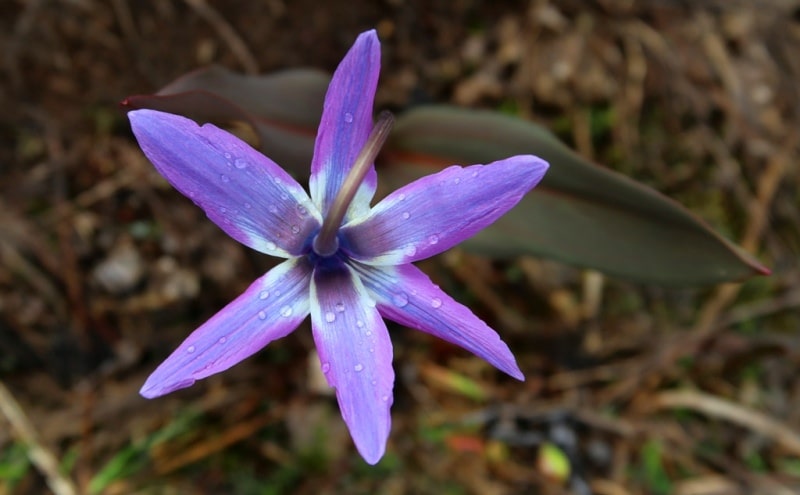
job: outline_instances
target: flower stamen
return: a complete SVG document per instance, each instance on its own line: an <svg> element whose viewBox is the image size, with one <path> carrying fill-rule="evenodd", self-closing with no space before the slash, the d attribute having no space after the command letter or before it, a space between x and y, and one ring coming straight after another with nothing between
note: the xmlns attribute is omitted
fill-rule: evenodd
<svg viewBox="0 0 800 495"><path fill-rule="evenodd" d="M333 256L339 248L337 234L345 215L363 180L388 137L394 121L393 115L387 111L383 111L379 116L365 144L359 153L353 165L343 183L323 222L322 227L313 242L313 249L316 254L323 257Z"/></svg>

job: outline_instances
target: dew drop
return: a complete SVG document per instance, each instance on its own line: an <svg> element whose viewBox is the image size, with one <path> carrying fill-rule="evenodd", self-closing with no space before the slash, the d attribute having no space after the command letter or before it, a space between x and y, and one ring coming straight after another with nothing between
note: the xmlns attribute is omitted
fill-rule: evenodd
<svg viewBox="0 0 800 495"><path fill-rule="evenodd" d="M222 182L226 183L230 181L230 179L227 175L223 174L220 177L222 181Z"/></svg>
<svg viewBox="0 0 800 495"><path fill-rule="evenodd" d="M367 298L366 302L368 306L373 308L377 306L375 305L377 304L375 300L371 298Z"/></svg>
<svg viewBox="0 0 800 495"><path fill-rule="evenodd" d="M227 213L227 208L223 207L220 208L220 213L224 214Z"/></svg>
<svg viewBox="0 0 800 495"><path fill-rule="evenodd" d="M329 323L331 323L335 321L336 317L336 315L332 312L327 312L325 315L325 320Z"/></svg>
<svg viewBox="0 0 800 495"><path fill-rule="evenodd" d="M325 362L327 363L322 363L321 367L321 371L325 374L326 374L329 372L331 367L330 363L329 363Z"/></svg>
<svg viewBox="0 0 800 495"><path fill-rule="evenodd" d="M273 250L277 249L277 245L273 242L271 241L267 241L266 244L266 248L269 250Z"/></svg>
<svg viewBox="0 0 800 495"><path fill-rule="evenodd" d="M455 178L454 181L455 184L459 184L461 181L461 179L459 178Z"/></svg>
<svg viewBox="0 0 800 495"><path fill-rule="evenodd" d="M429 236L428 239L430 245L434 245L438 243L439 241L439 236L434 234Z"/></svg>
<svg viewBox="0 0 800 495"><path fill-rule="evenodd" d="M237 158L234 162L234 166L238 169L243 169L247 167L247 162L241 158Z"/></svg>
<svg viewBox="0 0 800 495"><path fill-rule="evenodd" d="M434 298L431 302L431 306L434 308L440 308L442 305L442 300L438 298Z"/></svg>
<svg viewBox="0 0 800 495"><path fill-rule="evenodd" d="M300 230L299 226L295 225L294 224L291 228L292 233L295 234L299 233L300 231Z"/></svg>
<svg viewBox="0 0 800 495"><path fill-rule="evenodd" d="M359 372L363 371L364 367L363 365L359 363L354 366L354 370L357 372Z"/></svg>
<svg viewBox="0 0 800 495"><path fill-rule="evenodd" d="M259 299L263 300L268 298L269 296L269 291L265 290L262 290L259 294Z"/></svg>
<svg viewBox="0 0 800 495"><path fill-rule="evenodd" d="M417 249L414 245L410 244L404 249L404 254L407 256L413 256L417 253Z"/></svg>
<svg viewBox="0 0 800 495"><path fill-rule="evenodd" d="M398 199L401 201L405 200L406 198L406 194L402 193L398 195Z"/></svg>
<svg viewBox="0 0 800 495"><path fill-rule="evenodd" d="M265 320L267 316L265 312L263 310L258 312L258 316L261 320Z"/></svg>
<svg viewBox="0 0 800 495"><path fill-rule="evenodd" d="M345 122L350 123L354 122L353 121L353 115L350 113L345 113L344 118Z"/></svg>
<svg viewBox="0 0 800 495"><path fill-rule="evenodd" d="M227 341L227 337L223 337L225 336L218 338L218 343L221 344L225 344Z"/></svg>
<svg viewBox="0 0 800 495"><path fill-rule="evenodd" d="M280 311L280 313L283 317L287 317L287 318L291 316L293 312L293 310L290 306L286 305L288 306L283 306Z"/></svg>
<svg viewBox="0 0 800 495"><path fill-rule="evenodd" d="M192 345L188 347L186 351L190 354L194 353L196 349L194 345Z"/></svg>
<svg viewBox="0 0 800 495"><path fill-rule="evenodd" d="M282 192L280 196L282 200L288 200L289 198L289 194L286 192Z"/></svg>
<svg viewBox="0 0 800 495"><path fill-rule="evenodd" d="M245 202L244 204L244 208L249 210L250 208L251 210L252 206L249 202Z"/></svg>
<svg viewBox="0 0 800 495"><path fill-rule="evenodd" d="M409 212L403 212L402 214L402 218L404 219L408 219L410 216Z"/></svg>
<svg viewBox="0 0 800 495"><path fill-rule="evenodd" d="M268 207L268 211L272 213L277 213L278 211L277 207L274 205L269 205Z"/></svg>
<svg viewBox="0 0 800 495"><path fill-rule="evenodd" d="M377 380L374 380L374 378L371 382L371 383L373 386L377 385Z"/></svg>
<svg viewBox="0 0 800 495"><path fill-rule="evenodd" d="M273 181L274 183L278 185L282 184L282 180L278 177L275 177Z"/></svg>
<svg viewBox="0 0 800 495"><path fill-rule="evenodd" d="M231 154L226 152L225 154L224 152L224 156L226 159L230 159L231 158Z"/></svg>
<svg viewBox="0 0 800 495"><path fill-rule="evenodd" d="M340 313L342 313L345 311L345 307L344 303L340 302L337 302L335 306L335 310Z"/></svg>
<svg viewBox="0 0 800 495"><path fill-rule="evenodd" d="M372 331L371 330L367 330L365 333L366 336L370 336L372 335Z"/></svg>
<svg viewBox="0 0 800 495"><path fill-rule="evenodd" d="M302 205L298 205L297 208L297 210L301 217L302 216L306 216L308 213L308 211L306 207Z"/></svg>
<svg viewBox="0 0 800 495"><path fill-rule="evenodd" d="M477 176L478 174L478 172L477 171L473 171L471 175L472 178L473 176L473 178Z"/></svg>
<svg viewBox="0 0 800 495"><path fill-rule="evenodd" d="M387 395L383 395L381 398L382 401L384 402L388 402L389 398L389 396Z"/></svg>
<svg viewBox="0 0 800 495"><path fill-rule="evenodd" d="M363 328L365 324L364 323L362 320L357 320L356 322L356 326L359 328Z"/></svg>
<svg viewBox="0 0 800 495"><path fill-rule="evenodd" d="M369 350L370 353L374 353L374 348L370 347Z"/></svg>
<svg viewBox="0 0 800 495"><path fill-rule="evenodd" d="M279 289L275 289L274 293L276 297L279 297L281 294L281 290Z"/></svg>
<svg viewBox="0 0 800 495"><path fill-rule="evenodd" d="M401 307L405 307L408 303L408 298L406 294L402 293L398 293L393 296L393 302L396 306Z"/></svg>

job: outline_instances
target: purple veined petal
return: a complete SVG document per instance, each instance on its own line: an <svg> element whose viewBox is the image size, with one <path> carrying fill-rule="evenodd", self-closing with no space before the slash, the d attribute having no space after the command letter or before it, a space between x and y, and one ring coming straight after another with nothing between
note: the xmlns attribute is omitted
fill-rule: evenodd
<svg viewBox="0 0 800 495"><path fill-rule="evenodd" d="M373 127L373 102L380 70L380 44L375 31L370 29L359 36L334 73L326 95L311 167L310 193L319 210L325 215L339 191L346 176L367 139ZM377 185L377 177L373 166L367 174L351 204L345 217L345 221L366 214Z"/></svg>
<svg viewBox="0 0 800 495"><path fill-rule="evenodd" d="M470 237L492 223L518 203L522 196L540 181L549 165L544 161L531 155L522 155L494 162L488 165L475 165L463 168L458 166L450 167L438 173L424 177L393 192L376 205L368 216L345 225L341 230L344 240L343 247L352 258L373 265L393 265L417 261L442 252Z"/></svg>
<svg viewBox="0 0 800 495"><path fill-rule="evenodd" d="M392 366L392 346L385 324L359 278L351 269L343 264L325 269L316 268L311 284L311 316L313 335L320 358L322 370L331 386L336 388L336 393L342 415L358 450L367 463L376 464L383 455L391 426L390 409L393 399L394 372Z"/></svg>
<svg viewBox="0 0 800 495"><path fill-rule="evenodd" d="M157 169L173 186L203 209L211 220L237 241L265 254L283 257L301 254L308 238L321 224L321 217L303 188L279 166L238 138L210 124L199 126L192 120L176 115L150 110L136 110L128 113L133 131L144 153Z"/></svg>
<svg viewBox="0 0 800 495"><path fill-rule="evenodd" d="M139 392L145 397L154 398L190 386L198 380L228 369L261 349L271 342L292 332L309 313L309 290L312 268L306 258L294 258L285 261L254 282L247 290L192 333L148 378Z"/></svg>
<svg viewBox="0 0 800 495"><path fill-rule="evenodd" d="M457 302L436 286L422 271L410 264L391 267L378 267L353 263L364 284L372 296L377 300L380 313L386 318L408 327L417 329L459 346L482 358L500 370L517 379L524 381L524 377L508 347L494 330L472 313L470 309Z"/></svg>

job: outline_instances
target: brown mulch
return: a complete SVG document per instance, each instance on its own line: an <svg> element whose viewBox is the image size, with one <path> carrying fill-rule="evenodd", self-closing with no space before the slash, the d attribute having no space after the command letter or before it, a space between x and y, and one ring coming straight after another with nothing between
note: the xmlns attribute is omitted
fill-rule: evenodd
<svg viewBox="0 0 800 495"><path fill-rule="evenodd" d="M667 494L787 494L800 492L800 312L800 195L800 1L688 1L671 0L387 1L11 0L0 3L0 413L0 493L264 493ZM524 384L505 378L478 359L414 332L392 327L398 381L388 455L378 467L367 467L355 452L328 390L319 386L308 325L229 371L165 398L147 402L136 393L150 371L193 329L230 300L274 263L227 238L192 204L169 187L139 152L118 102L127 95L151 92L196 67L214 63L251 74L304 65L332 70L360 31L378 28L384 59L377 106L399 109L430 101L509 111L544 124L587 158L618 170L678 200L774 269L772 276L714 288L682 290L643 286L531 257L502 263L454 250L420 265L441 285L498 329L515 353L527 378Z"/></svg>

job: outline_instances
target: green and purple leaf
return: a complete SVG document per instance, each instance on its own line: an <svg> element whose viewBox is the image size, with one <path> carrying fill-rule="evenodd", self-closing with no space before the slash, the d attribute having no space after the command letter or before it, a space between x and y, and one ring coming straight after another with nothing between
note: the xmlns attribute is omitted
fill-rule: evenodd
<svg viewBox="0 0 800 495"><path fill-rule="evenodd" d="M541 126L497 113L444 106L424 106L409 111L399 117L392 134L378 161L382 183L389 191L453 164L489 163L515 154L535 154L552 165L542 184L494 224L463 244L465 248L500 257L528 254L550 258L637 281L670 286L703 285L742 279L768 271L757 260L719 235L685 208L654 190L617 173L595 165L577 155ZM215 67L189 73L153 95L132 96L123 101L123 107L155 109L184 115L198 121L225 124L241 121L250 125L258 137L260 150L301 180L307 174L329 77L316 70L295 69L264 76L243 76Z"/></svg>

